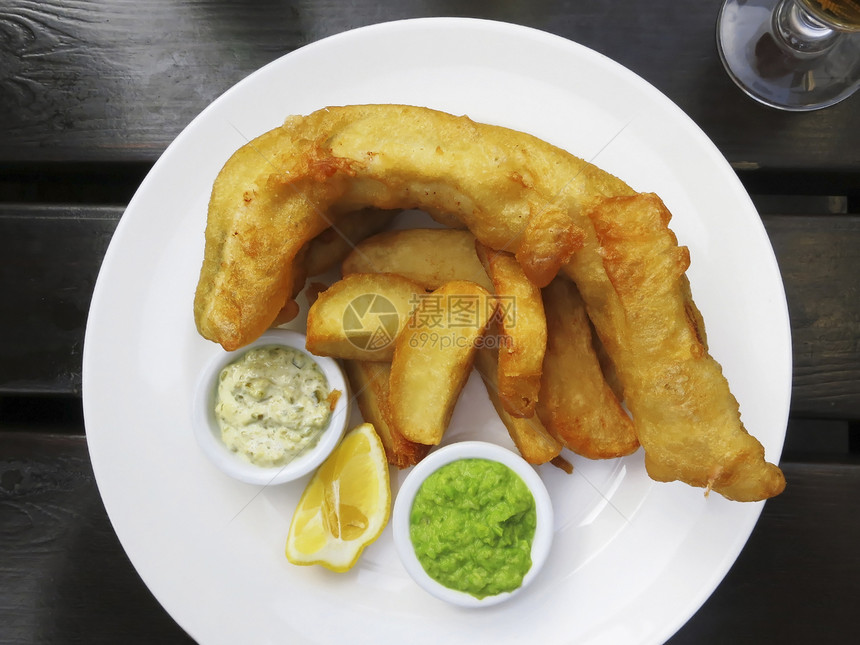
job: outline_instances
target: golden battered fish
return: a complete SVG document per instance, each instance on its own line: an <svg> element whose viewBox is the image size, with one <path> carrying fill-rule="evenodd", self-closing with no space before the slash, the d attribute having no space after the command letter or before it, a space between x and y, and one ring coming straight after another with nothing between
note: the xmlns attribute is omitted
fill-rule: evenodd
<svg viewBox="0 0 860 645"><path fill-rule="evenodd" d="M598 196L634 193L627 185L591 164L530 135L425 108L393 105L329 107L306 116L289 117L283 126L267 132L236 151L215 179L209 207L204 258L194 302L195 319L200 334L231 351L257 338L273 321L291 296L298 268L294 261L303 246L327 228L336 215L369 207L383 209L420 208L438 217L455 216L487 247L513 252L530 278L543 287L581 244L582 235L575 222L583 208Z"/></svg>
<svg viewBox="0 0 860 645"><path fill-rule="evenodd" d="M740 418L739 407L717 362L708 354L700 315L693 302L685 272L689 264L689 251L679 245L668 225L671 215L656 194L602 199L589 210L607 281L601 288L601 308L585 299L598 330L614 329L604 340L623 386L627 405L635 421L637 436L645 452L645 462L649 475L657 481L679 481L718 492L726 498L741 501L761 500L781 493L786 483L780 468L765 461L763 446L745 430ZM587 287L598 288L593 279Z"/></svg>

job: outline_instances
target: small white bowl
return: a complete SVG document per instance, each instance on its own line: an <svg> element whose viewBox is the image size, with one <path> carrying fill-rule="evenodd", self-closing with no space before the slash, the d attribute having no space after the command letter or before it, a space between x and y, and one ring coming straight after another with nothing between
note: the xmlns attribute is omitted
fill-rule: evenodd
<svg viewBox="0 0 860 645"><path fill-rule="evenodd" d="M195 436L200 447L210 460L223 472L241 481L252 484L269 485L279 484L294 480L310 472L319 466L335 448L343 435L349 418L350 398L347 382L343 372L338 363L331 358L314 356L305 349L305 336L297 332L272 328L255 341L233 352L220 352L209 361L200 375L195 394L192 413ZM215 405L218 377L222 369L253 348L267 345L279 345L300 350L312 358L324 374L331 390L339 390L341 394L331 415L328 427L323 432L315 446L307 450L283 466L263 467L248 462L232 451L221 441L221 432L215 414Z"/></svg>
<svg viewBox="0 0 860 645"><path fill-rule="evenodd" d="M519 593L533 581L547 559L553 538L553 511L549 494L541 479L533 467L518 455L499 445L478 441L467 441L448 445L431 453L416 465L406 478L397 494L392 517L393 534L396 550L409 575L425 590L437 598L462 607L481 607L494 605L507 600ZM458 460L480 458L502 463L518 474L532 492L536 506L536 528L531 551L532 564L520 587L510 592L505 592L480 599L467 593L446 587L429 576L418 560L410 536L410 513L416 494L427 477L444 465Z"/></svg>

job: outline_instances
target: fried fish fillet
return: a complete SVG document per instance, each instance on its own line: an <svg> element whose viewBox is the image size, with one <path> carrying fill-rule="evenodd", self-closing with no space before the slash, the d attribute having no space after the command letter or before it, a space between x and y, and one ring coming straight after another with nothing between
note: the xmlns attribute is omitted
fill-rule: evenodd
<svg viewBox="0 0 860 645"><path fill-rule="evenodd" d="M717 492L727 498L740 501L761 500L781 493L786 483L780 468L765 461L763 446L748 433L741 422L738 403L730 391L720 365L708 354L700 315L693 302L685 272L689 264L689 251L679 245L668 225L671 215L657 195L643 195L602 199L588 211L601 253L607 283L599 296L603 307L587 306L598 330L615 330L603 339L616 367L629 408L635 421L637 436L645 452L645 462L649 475L657 481L680 481Z"/></svg>
<svg viewBox="0 0 860 645"><path fill-rule="evenodd" d="M582 233L575 222L583 208L602 195L633 194L632 190L618 179L567 152L527 134L420 107L388 105L330 107L305 116L296 116L238 149L221 170L212 188L205 238L206 244L194 305L196 325L201 335L232 351L258 337L270 325L289 299L298 269L294 261L303 245L327 228L336 215L369 207L382 209L419 208L437 216L454 215L486 246L513 252L530 278L543 287L581 244Z"/></svg>

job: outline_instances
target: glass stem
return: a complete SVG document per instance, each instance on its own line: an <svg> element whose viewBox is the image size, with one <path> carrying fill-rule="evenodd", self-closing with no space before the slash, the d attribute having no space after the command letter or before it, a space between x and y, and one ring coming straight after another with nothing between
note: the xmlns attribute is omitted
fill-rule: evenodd
<svg viewBox="0 0 860 645"><path fill-rule="evenodd" d="M773 13L774 33L778 35L785 46L798 53L813 56L828 50L833 45L839 34L810 13L800 0L783 0Z"/></svg>

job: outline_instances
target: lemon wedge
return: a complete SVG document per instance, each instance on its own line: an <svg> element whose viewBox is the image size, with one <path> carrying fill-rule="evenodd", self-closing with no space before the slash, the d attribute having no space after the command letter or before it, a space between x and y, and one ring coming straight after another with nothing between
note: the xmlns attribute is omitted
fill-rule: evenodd
<svg viewBox="0 0 860 645"><path fill-rule="evenodd" d="M391 497L388 466L382 442L371 424L365 423L348 432L340 444L315 473L304 490L292 519L287 539L285 553L291 563L299 565L319 564L336 572L347 571L355 564L364 548L379 537L389 518Z"/></svg>

